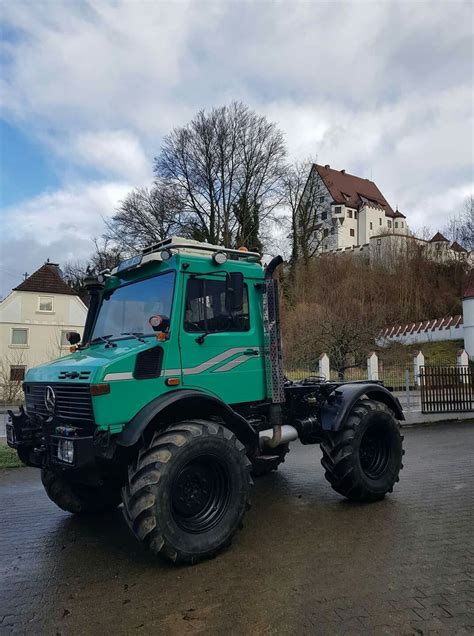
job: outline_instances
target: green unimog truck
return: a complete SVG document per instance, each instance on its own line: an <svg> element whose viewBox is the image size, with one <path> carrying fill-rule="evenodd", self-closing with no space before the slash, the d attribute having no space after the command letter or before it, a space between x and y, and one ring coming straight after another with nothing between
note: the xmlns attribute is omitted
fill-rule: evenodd
<svg viewBox="0 0 474 636"><path fill-rule="evenodd" d="M173 237L154 245L111 270L85 280L90 294L90 306L82 339L76 332L68 333L72 354L28 371L24 385L26 409L10 416L6 438L25 464L39 468L46 493L64 511L81 514L99 513L123 505L123 514L132 532L150 551L174 561L191 563L211 557L230 544L249 506L252 475L264 475L284 461L290 441L321 445L324 474L336 492L354 501L377 501L385 496L399 479L403 452L398 420L405 419L398 401L380 382L341 383L314 376L298 382L285 379L282 366L277 281L273 274L283 260L276 256L265 269L258 254Z"/></svg>

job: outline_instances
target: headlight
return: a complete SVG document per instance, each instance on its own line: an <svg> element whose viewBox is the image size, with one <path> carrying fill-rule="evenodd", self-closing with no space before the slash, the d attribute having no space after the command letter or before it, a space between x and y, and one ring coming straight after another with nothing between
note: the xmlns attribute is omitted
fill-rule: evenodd
<svg viewBox="0 0 474 636"><path fill-rule="evenodd" d="M67 463L72 464L74 461L74 444L72 440L64 439L59 439L57 454L58 460Z"/></svg>

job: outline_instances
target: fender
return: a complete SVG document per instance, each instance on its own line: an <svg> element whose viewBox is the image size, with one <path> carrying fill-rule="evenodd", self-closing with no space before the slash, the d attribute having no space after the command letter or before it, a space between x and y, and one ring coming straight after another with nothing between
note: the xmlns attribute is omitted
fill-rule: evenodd
<svg viewBox="0 0 474 636"><path fill-rule="evenodd" d="M395 416L398 420L405 420L404 415L399 400L393 396L391 392L381 384L359 383L348 383L340 386L330 394L326 403L322 406L320 416L322 429L329 431L336 431L343 427L346 421L352 407L359 398L364 395L371 399L384 403L394 412Z"/></svg>
<svg viewBox="0 0 474 636"><path fill-rule="evenodd" d="M194 418L198 413L201 418L207 414L216 415L222 417L228 427L238 438L244 444L258 443L258 434L250 424L227 404L216 397L200 391L188 389L180 389L166 393L153 400L139 411L118 436L116 444L127 447L135 445L147 427L157 416L162 415L168 417L172 412L174 421L178 419Z"/></svg>

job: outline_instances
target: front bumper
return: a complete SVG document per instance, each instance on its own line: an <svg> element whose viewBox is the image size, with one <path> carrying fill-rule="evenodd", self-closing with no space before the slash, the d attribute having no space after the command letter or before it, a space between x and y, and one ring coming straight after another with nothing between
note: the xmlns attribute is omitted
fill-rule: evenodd
<svg viewBox="0 0 474 636"><path fill-rule="evenodd" d="M95 436L90 434L84 434L79 427L66 426L54 418L46 420L39 416L29 416L21 406L18 414L8 411L10 420L6 425L7 444L17 450L20 459L27 465L42 468L53 465L57 467L70 468L79 468L95 462L97 446Z"/></svg>

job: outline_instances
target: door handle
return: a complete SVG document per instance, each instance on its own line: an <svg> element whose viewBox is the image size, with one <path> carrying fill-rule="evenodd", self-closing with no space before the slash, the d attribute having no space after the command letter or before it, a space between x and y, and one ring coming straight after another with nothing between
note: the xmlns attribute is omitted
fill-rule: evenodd
<svg viewBox="0 0 474 636"><path fill-rule="evenodd" d="M258 356L259 355L259 351L256 349L248 349L243 352L244 355L254 355Z"/></svg>

